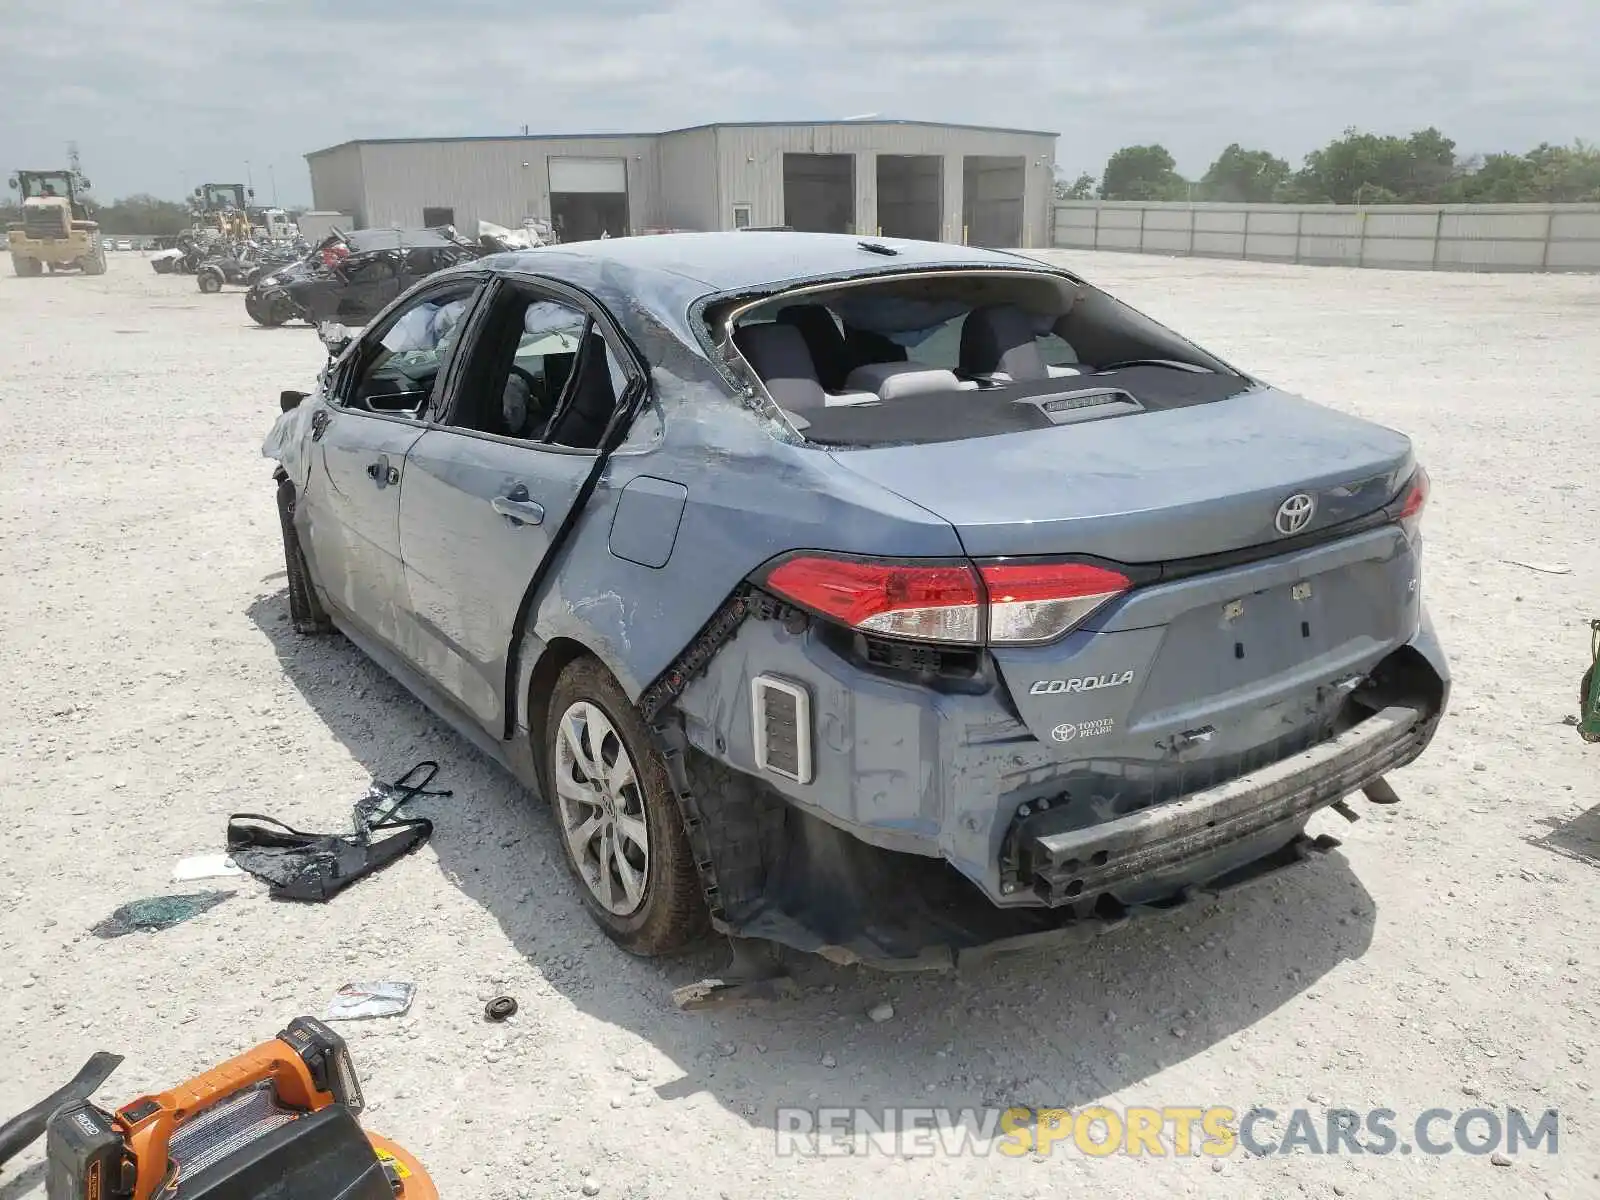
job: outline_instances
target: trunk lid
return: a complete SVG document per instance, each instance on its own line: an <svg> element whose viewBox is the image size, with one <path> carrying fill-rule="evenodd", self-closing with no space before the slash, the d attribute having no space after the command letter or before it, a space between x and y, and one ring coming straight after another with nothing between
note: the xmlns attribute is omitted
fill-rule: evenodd
<svg viewBox="0 0 1600 1200"><path fill-rule="evenodd" d="M1288 535L1276 523L1281 506L1293 496L1311 496L1312 518L1292 532L1309 535L1375 511L1394 497L1413 469L1411 444L1405 435L1264 386L1214 403L977 439L830 452L840 465L944 518L955 527L968 554L976 558L1035 555L1089 555L1134 565L1170 561L1267 545Z"/></svg>

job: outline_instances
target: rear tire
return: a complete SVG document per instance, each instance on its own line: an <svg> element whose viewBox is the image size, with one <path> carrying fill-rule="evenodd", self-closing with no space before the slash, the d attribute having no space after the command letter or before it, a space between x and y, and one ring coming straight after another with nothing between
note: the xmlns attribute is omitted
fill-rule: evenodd
<svg viewBox="0 0 1600 1200"><path fill-rule="evenodd" d="M14 254L11 255L14 272L18 277L30 278L40 276L43 272L43 265L40 261Z"/></svg>
<svg viewBox="0 0 1600 1200"><path fill-rule="evenodd" d="M1582 677L1579 687L1579 719L1581 723L1588 715L1591 691L1596 667L1591 666ZM1589 733L1579 729L1581 739L1589 743L1600 743L1600 734Z"/></svg>
<svg viewBox="0 0 1600 1200"><path fill-rule="evenodd" d="M107 262L104 244L97 242L89 255L80 260L80 266L84 274L97 276L106 274L107 268Z"/></svg>
<svg viewBox="0 0 1600 1200"><path fill-rule="evenodd" d="M541 783L555 819L564 857L587 910L608 936L627 952L648 958L684 950L706 934L710 922L681 814L662 758L640 714L605 667L594 658L582 657L565 667L553 688L541 750ZM586 842L583 830L599 826ZM629 879L638 895L628 893Z"/></svg>
<svg viewBox="0 0 1600 1200"><path fill-rule="evenodd" d="M317 596L294 523L296 492L294 485L286 477L278 481L277 499L284 549L291 623L296 632L309 636L330 633L333 627Z"/></svg>

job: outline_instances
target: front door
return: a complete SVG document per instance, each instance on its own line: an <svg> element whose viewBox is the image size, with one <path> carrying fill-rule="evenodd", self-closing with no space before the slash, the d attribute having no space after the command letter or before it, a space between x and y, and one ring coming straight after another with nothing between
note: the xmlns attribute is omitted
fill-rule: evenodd
<svg viewBox="0 0 1600 1200"><path fill-rule="evenodd" d="M363 337L337 379L331 382L328 403L313 415L315 448L304 496L297 502L297 516L313 576L328 608L389 645L399 644L404 587L399 558L398 514L407 453L425 431L424 410L455 339L450 335L480 283L472 277L420 296Z"/></svg>
<svg viewBox="0 0 1600 1200"><path fill-rule="evenodd" d="M508 283L492 300L455 376L445 414L409 450L400 506L400 540L408 599L427 674L497 737L504 734L507 665L524 596L596 462L601 434L635 372L614 349L584 306L571 295L558 300L533 283Z"/></svg>

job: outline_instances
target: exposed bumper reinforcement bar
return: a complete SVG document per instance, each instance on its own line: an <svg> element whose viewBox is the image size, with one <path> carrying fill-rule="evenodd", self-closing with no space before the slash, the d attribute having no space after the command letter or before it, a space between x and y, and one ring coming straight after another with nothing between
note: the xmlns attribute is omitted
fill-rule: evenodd
<svg viewBox="0 0 1600 1200"><path fill-rule="evenodd" d="M1314 812L1358 791L1372 780L1414 758L1426 744L1430 725L1420 710L1407 706L1390 706L1323 743L1232 781L1117 819L1082 828L1050 832L1047 825L1054 812L1031 816L1017 831L1022 849L1021 875L1049 905L1077 904L1117 890L1119 885L1183 872L1188 867L1203 868L1205 858L1237 844L1264 838L1281 828L1287 841Z"/></svg>

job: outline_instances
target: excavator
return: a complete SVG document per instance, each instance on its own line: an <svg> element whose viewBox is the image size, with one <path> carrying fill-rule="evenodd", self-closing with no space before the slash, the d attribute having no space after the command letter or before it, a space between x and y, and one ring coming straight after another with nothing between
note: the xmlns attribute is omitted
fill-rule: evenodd
<svg viewBox="0 0 1600 1200"><path fill-rule="evenodd" d="M16 276L33 277L48 271L78 270L87 275L103 275L107 268L105 252L88 198L89 182L75 169L19 170L9 179L11 189L21 194L21 219L7 224L7 242Z"/></svg>

